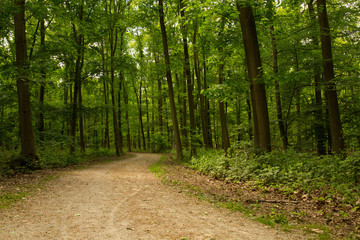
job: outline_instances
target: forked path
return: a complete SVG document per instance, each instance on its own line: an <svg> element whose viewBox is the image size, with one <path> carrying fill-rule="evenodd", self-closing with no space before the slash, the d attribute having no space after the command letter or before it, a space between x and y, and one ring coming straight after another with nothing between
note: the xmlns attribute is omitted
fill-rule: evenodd
<svg viewBox="0 0 360 240"><path fill-rule="evenodd" d="M270 228L245 218L239 213L235 213L214 207L210 204L185 195L173 188L162 184L148 169L150 165L160 159L161 155L153 154L137 154L135 157L103 164L99 164L86 169L69 171L63 174L57 179L52 181L42 190L8 209L0 210L0 239L122 239L126 240L137 239L241 239L301 239L302 237Z"/></svg>

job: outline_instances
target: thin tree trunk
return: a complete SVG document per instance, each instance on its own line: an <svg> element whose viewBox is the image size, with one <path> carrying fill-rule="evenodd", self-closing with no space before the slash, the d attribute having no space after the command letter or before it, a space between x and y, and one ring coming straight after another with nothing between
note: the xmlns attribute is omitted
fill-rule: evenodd
<svg viewBox="0 0 360 240"><path fill-rule="evenodd" d="M258 42L254 17L251 6L237 1L237 6L239 13L244 45L249 78L251 86L253 86L253 113L256 112L256 114L253 114L254 118L254 122L255 138L257 134L258 141L255 141L255 146L264 151L271 151L270 137L269 120L265 87L262 77L262 70L260 54Z"/></svg>
<svg viewBox="0 0 360 240"><path fill-rule="evenodd" d="M80 114L79 121L80 139L80 146L81 152L85 153L85 145L84 128L84 120L83 113L82 96L82 85L80 82L79 91L79 98Z"/></svg>
<svg viewBox="0 0 360 240"><path fill-rule="evenodd" d="M41 75L40 92L39 101L40 99L39 113L39 117L38 128L40 141L42 142L44 141L44 137L43 132L45 131L44 114L44 103L45 89L45 85L46 75L45 66L42 66L41 69ZM40 33L41 37L41 42L40 44L42 49L44 50L45 44L45 22L43 18L41 21Z"/></svg>
<svg viewBox="0 0 360 240"><path fill-rule="evenodd" d="M230 149L230 144L227 126L227 122L226 118L225 107L224 103L221 99L219 102L219 112L222 136L222 147L225 151L226 152L229 147ZM222 62L219 67L218 79L218 83L221 84L223 84L223 77L224 65Z"/></svg>
<svg viewBox="0 0 360 240"><path fill-rule="evenodd" d="M283 148L286 150L288 146L288 139L283 118L282 109L281 99L280 88L279 83L277 79L278 71L278 51L276 42L275 31L273 23L273 19L270 19L270 31L272 46L273 67L273 71L275 78L274 82L275 88L275 94L276 104L277 116L280 134L280 138L281 138L283 144Z"/></svg>
<svg viewBox="0 0 360 240"><path fill-rule="evenodd" d="M212 131L211 119L210 114L210 103L208 98L204 97L204 108L205 114L206 130L208 134L208 146L209 148L213 148ZM207 87L207 71L206 58L205 51L203 48L203 68L204 84L204 88L206 91Z"/></svg>
<svg viewBox="0 0 360 240"><path fill-rule="evenodd" d="M31 162L27 163L20 163L21 165L28 164L30 168L37 168L37 164L38 156L35 148L33 131L32 124L31 110L30 95L28 73L28 61L26 41L26 34L25 11L25 0L13 0L17 8L14 15L15 39L16 57L17 77L17 82L18 104L19 110L20 134L21 142L21 155L26 158Z"/></svg>
<svg viewBox="0 0 360 240"><path fill-rule="evenodd" d="M187 24L184 22L186 21L185 16L185 10L184 1L180 0L180 6L181 10L180 12L182 21L180 26L182 33L183 44L184 56L184 65L186 82L187 88L188 104L189 108L190 128L190 156L195 156L196 154L195 139L196 131L195 112L194 101L193 88L194 90L193 82L191 78L191 73L189 55L188 45L187 38Z"/></svg>
<svg viewBox="0 0 360 240"><path fill-rule="evenodd" d="M164 13L163 0L159 0L159 10L160 24L162 35L163 46L166 68L166 74L168 86L169 95L171 111L172 115L173 127L175 141L175 145L177 154L177 159L180 160L182 159L182 147L181 143L179 127L177 117L176 107L175 103L173 87L171 71L171 66L168 47L167 37L164 19Z"/></svg>
<svg viewBox="0 0 360 240"><path fill-rule="evenodd" d="M195 19L194 24L194 28L193 45L194 45L193 49L194 53L194 62L195 74L197 82L198 90L198 94L200 101L200 118L202 133L204 145L207 148L209 148L209 139L208 128L206 120L206 112L204 112L204 97L201 93L202 87L201 83L200 64L198 51L197 46L197 39L198 29L197 22Z"/></svg>
<svg viewBox="0 0 360 240"><path fill-rule="evenodd" d="M123 84L123 92L125 108L125 119L127 128L127 132L126 136L127 142L128 151L131 152L131 143L130 126L129 113L128 108L128 104L129 106L127 91L126 86L124 81Z"/></svg>

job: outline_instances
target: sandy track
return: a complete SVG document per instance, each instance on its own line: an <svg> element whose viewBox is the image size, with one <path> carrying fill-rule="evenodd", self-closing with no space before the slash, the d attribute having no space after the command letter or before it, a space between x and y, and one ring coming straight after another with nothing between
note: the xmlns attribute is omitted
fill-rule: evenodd
<svg viewBox="0 0 360 240"><path fill-rule="evenodd" d="M160 159L161 155L153 154L139 154L135 157L104 164L99 164L86 169L69 171L63 174L57 179L50 182L46 188L20 202L9 209L0 210L0 239L122 239L126 240L135 239L224 239L301 239L302 236L282 232L257 223L242 217L240 213L235 213L222 209L216 208L207 203L185 195L171 187L163 185L148 169L150 165Z"/></svg>

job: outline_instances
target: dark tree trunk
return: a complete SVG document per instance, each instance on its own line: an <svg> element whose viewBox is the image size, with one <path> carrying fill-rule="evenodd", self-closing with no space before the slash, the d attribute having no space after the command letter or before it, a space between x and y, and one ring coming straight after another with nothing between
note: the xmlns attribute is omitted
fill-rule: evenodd
<svg viewBox="0 0 360 240"><path fill-rule="evenodd" d="M43 132L45 131L44 114L44 103L45 89L45 85L46 75L45 66L42 66L41 69L41 76L40 91L39 98L40 102L39 111L39 120L38 124L39 138L42 143L44 140L44 136ZM45 22L43 18L41 21L40 33L41 37L41 44L40 42L41 47L43 50L44 52L45 42Z"/></svg>
<svg viewBox="0 0 360 240"><path fill-rule="evenodd" d="M210 107L209 98L208 100L205 96L204 99L204 110L205 114L206 130L208 134L208 146L209 148L213 148L212 131L211 119L210 114ZM204 48L203 51L203 68L204 84L204 88L206 91L207 87L207 69L205 53Z"/></svg>
<svg viewBox="0 0 360 240"><path fill-rule="evenodd" d="M184 57L184 65L186 82L187 88L188 104L189 108L190 126L190 156L192 156L196 155L196 149L195 145L196 145L195 141L196 131L195 112L194 101L193 88L194 90L193 82L191 77L191 73L189 55L187 37L187 24L184 22L186 21L185 16L185 8L183 0L180 0L180 6L181 10L180 12L182 20L180 27L181 27L183 43Z"/></svg>
<svg viewBox="0 0 360 240"><path fill-rule="evenodd" d="M253 138L252 124L252 114L251 109L250 94L248 94L249 96L246 100L247 105L248 121L249 127L248 132L249 140L252 140Z"/></svg>
<svg viewBox="0 0 360 240"><path fill-rule="evenodd" d="M252 95L253 105L254 128L255 132L255 146L264 151L271 151L270 137L269 120L265 87L262 77L262 70L260 54L256 30L255 21L251 6L237 1L237 6L239 13L244 45L249 78L253 93Z"/></svg>
<svg viewBox="0 0 360 240"><path fill-rule="evenodd" d="M278 69L278 51L276 41L275 32L274 28L273 21L274 20L270 19L271 26L270 27L270 31L272 46L273 67L273 71L275 78L274 82L275 88L275 95L276 103L277 117L280 134L280 138L281 138L283 144L283 148L286 150L288 146L288 139L286 130L283 118L282 109L281 98L279 82L277 81Z"/></svg>
<svg viewBox="0 0 360 240"><path fill-rule="evenodd" d="M223 101L224 100L219 100L219 115L221 127L222 137L222 147L225 151L225 153L230 146L229 135L228 136L227 122L225 109L225 105ZM225 58L224 54L223 49L221 45L222 44L221 42L218 48L218 53L220 58L220 62L218 72L218 83L223 85L224 77ZM219 34L218 32L218 37L221 38L222 36L222 32L225 26L224 19L221 20L221 26L222 24Z"/></svg>
<svg viewBox="0 0 360 240"><path fill-rule="evenodd" d="M163 0L159 0L159 10L160 24L162 35L163 46L166 68L166 74L168 86L170 104L172 116L173 125L173 129L175 141L175 145L177 154L177 159L180 160L182 159L182 147L181 143L179 127L177 117L176 107L175 103L173 87L170 60L168 46L167 37L164 19L164 13Z"/></svg>
<svg viewBox="0 0 360 240"><path fill-rule="evenodd" d="M36 152L34 141L34 137L33 133L31 112L30 95L29 87L28 70L28 61L26 41L25 6L25 0L13 0L17 8L14 15L15 37L16 58L17 76L17 82L18 104L19 110L20 134L21 140L21 155L29 160L30 167L36 167L36 161L38 160L38 156ZM20 164L26 164L25 162Z"/></svg>
<svg viewBox="0 0 360 240"><path fill-rule="evenodd" d="M160 132L162 135L163 129L163 112L162 89L162 77L158 74L157 78L158 88L158 112L159 126ZM159 60L157 54L155 54L155 61L157 68L159 65Z"/></svg>
<svg viewBox="0 0 360 240"><path fill-rule="evenodd" d="M127 91L126 86L124 81L123 83L123 92L125 108L125 119L127 128L127 132L126 136L127 142L128 151L131 152L131 143L130 126L129 114L128 107L128 103L129 105Z"/></svg>
<svg viewBox="0 0 360 240"><path fill-rule="evenodd" d="M75 23L72 23L73 32L74 38L76 45L77 56L75 66L74 83L73 96L72 108L71 131L72 143L70 147L70 153L74 153L75 152L76 142L76 123L78 111L78 101L79 95L78 97L81 81L81 77L83 65L83 57L84 53L83 49L84 39L84 35L78 32ZM83 19L83 14L84 0L82 0L81 3L79 11L79 20L82 21Z"/></svg>
<svg viewBox="0 0 360 240"><path fill-rule="evenodd" d="M343 137L342 124L341 125L340 115L337 96L336 86L334 82L335 77L334 72L332 50L331 41L330 30L327 13L326 4L326 0L317 0L318 16L321 34L321 42L323 63L324 77L326 96L327 100L328 114L330 127L332 147L332 151L337 154L339 154L345 150L345 145Z"/></svg>
<svg viewBox="0 0 360 240"><path fill-rule="evenodd" d="M321 68L318 62L316 57L314 57L314 74L315 96L315 111L314 109L315 123L314 125L317 151L319 155L326 155L326 137L324 124L323 109L322 97L321 88L321 75L320 77ZM316 19L315 12L313 4L313 0L308 1L308 7L311 20L315 23ZM317 47L319 46L319 42L318 37L313 34L312 39L314 46Z"/></svg>
<svg viewBox="0 0 360 240"><path fill-rule="evenodd" d="M229 147L230 149L230 144L227 126L227 123L225 109L225 105L223 101L221 99L219 102L219 111L221 128L222 136L222 147L225 151L226 152ZM224 65L222 62L219 67L218 79L218 83L221 84L223 84L223 77Z"/></svg>
<svg viewBox="0 0 360 240"><path fill-rule="evenodd" d="M85 145L84 128L84 119L83 114L84 114L82 102L82 85L80 81L79 92L79 98L80 114L79 121L80 139L80 146L81 152L83 152L84 154L86 146Z"/></svg>
<svg viewBox="0 0 360 240"><path fill-rule="evenodd" d="M206 114L204 104L204 97L201 93L202 87L201 81L200 66L199 56L197 46L197 38L198 30L197 21L194 21L194 33L193 40L194 62L195 74L197 82L198 90L198 94L200 102L199 104L200 112L200 117L201 127L204 145L207 148L209 148L209 139L208 128L206 118Z"/></svg>

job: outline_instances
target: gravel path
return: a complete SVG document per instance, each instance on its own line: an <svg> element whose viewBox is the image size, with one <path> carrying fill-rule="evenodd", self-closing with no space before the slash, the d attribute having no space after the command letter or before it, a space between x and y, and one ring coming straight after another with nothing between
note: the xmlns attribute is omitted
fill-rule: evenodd
<svg viewBox="0 0 360 240"><path fill-rule="evenodd" d="M137 239L215 239L219 240L228 239L262 239L302 239L303 236L283 232L263 225L243 217L240 213L234 213L224 209L216 208L207 203L185 195L172 187L163 185L147 168L161 158L159 154L143 154L137 153L135 157L103 164L98 164L86 169L69 171L64 173L58 178L49 182L45 188L19 202L10 208L0 210L0 239L122 239L126 240Z"/></svg>

